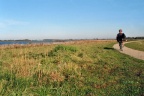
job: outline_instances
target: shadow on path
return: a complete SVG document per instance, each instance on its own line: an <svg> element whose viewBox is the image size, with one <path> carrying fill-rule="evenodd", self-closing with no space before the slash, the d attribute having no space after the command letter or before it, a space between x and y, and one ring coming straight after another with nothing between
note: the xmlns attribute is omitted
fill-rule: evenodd
<svg viewBox="0 0 144 96"><path fill-rule="evenodd" d="M104 49L109 50L116 50L114 48L108 47L104 47Z"/></svg>

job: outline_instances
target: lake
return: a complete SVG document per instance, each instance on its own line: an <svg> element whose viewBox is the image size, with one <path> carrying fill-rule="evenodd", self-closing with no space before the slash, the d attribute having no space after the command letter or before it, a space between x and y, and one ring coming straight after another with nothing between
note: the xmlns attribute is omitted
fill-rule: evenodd
<svg viewBox="0 0 144 96"><path fill-rule="evenodd" d="M33 44L46 43L52 43L54 41L0 41L0 45L5 45L18 44Z"/></svg>

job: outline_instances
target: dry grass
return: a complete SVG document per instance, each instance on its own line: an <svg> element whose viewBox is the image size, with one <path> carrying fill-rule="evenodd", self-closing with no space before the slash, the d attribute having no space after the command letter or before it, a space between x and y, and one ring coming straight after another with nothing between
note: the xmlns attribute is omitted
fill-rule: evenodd
<svg viewBox="0 0 144 96"><path fill-rule="evenodd" d="M123 95L129 94L130 95L137 95L141 94L142 90L142 85L143 71L139 71L144 68L143 64L144 62L124 55L111 48L115 41L111 40L107 41L106 40L102 41L94 40L88 40L86 41L80 41L68 42L51 44L42 44L20 45L15 45L1 46L0 49L0 79L0 94L4 96L12 95L12 96L25 94L35 96L43 96L50 95L55 96L59 95L66 96L68 95L73 96L101 96L107 95L111 96L111 95L115 96L120 94ZM131 87L132 84L135 87ZM133 90L130 93L129 90Z"/></svg>

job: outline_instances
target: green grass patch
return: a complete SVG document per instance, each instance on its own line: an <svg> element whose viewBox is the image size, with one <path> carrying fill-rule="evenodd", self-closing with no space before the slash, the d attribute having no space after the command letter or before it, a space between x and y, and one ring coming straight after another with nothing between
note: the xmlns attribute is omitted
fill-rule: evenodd
<svg viewBox="0 0 144 96"><path fill-rule="evenodd" d="M144 61L136 59L126 55L120 53L116 50L111 47L117 42L111 41L83 41L81 42L77 42L70 44L55 45L43 46L30 47L20 48L15 48L9 49L5 48L0 50L0 95L5 96L143 96L144 88L144 79L143 81L144 75Z"/></svg>
<svg viewBox="0 0 144 96"><path fill-rule="evenodd" d="M125 44L125 46L126 46L133 49L137 50L144 51L144 41L136 41L138 42L133 42Z"/></svg>

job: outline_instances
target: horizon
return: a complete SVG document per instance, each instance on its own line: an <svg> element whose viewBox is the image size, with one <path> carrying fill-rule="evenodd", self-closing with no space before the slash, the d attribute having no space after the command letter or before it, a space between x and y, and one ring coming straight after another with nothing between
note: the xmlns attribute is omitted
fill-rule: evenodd
<svg viewBox="0 0 144 96"><path fill-rule="evenodd" d="M119 29L122 29L124 33L125 33L127 37L140 37L144 36L144 18L143 20L144 14L144 1L142 0L122 0L120 1L112 0L61 0L63 1L58 0L0 0L0 14L2 14L0 17L0 40L5 40L16 39L14 40L22 39L41 40L46 38L57 39L92 39L96 38L101 39L115 38L117 34Z"/></svg>
<svg viewBox="0 0 144 96"><path fill-rule="evenodd" d="M70 39L75 40L94 40L95 39L100 40L107 39L107 40L111 39L115 39L116 41L116 37L111 37L113 38L39 38L41 39L37 38L36 39L28 38L14 38L10 39L12 38L8 39L0 39L1 41L6 40L43 40L48 39L53 40L51 39L56 40L72 40ZM143 39L144 36L135 36L137 37L132 36L130 37L125 37L128 38L136 38L139 37L137 38L142 37Z"/></svg>

